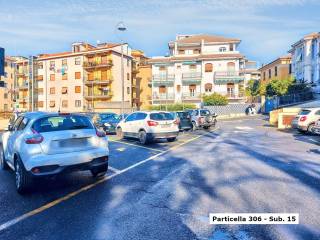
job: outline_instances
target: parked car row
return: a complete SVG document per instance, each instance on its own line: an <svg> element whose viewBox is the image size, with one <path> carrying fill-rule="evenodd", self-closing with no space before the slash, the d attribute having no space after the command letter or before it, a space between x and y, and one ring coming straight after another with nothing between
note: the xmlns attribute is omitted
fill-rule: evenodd
<svg viewBox="0 0 320 240"><path fill-rule="evenodd" d="M300 111L297 116L293 119L292 123L292 127L303 133L316 134L320 134L320 108L305 108Z"/></svg>
<svg viewBox="0 0 320 240"><path fill-rule="evenodd" d="M203 109L172 112L158 111L140 111L134 112L128 115L118 115L114 113L58 113L32 112L16 114L11 120L7 130L0 136L0 169L12 169L15 173L15 181L17 192L22 193L29 189L37 178L56 175L64 172L90 170L94 177L102 176L107 172L109 155L108 140L105 133L115 133L121 138L136 138L142 144L146 144L158 139L165 139L170 142L175 141L180 131L189 130L194 130L201 127L207 129L216 124L216 115L212 114L207 110Z"/></svg>

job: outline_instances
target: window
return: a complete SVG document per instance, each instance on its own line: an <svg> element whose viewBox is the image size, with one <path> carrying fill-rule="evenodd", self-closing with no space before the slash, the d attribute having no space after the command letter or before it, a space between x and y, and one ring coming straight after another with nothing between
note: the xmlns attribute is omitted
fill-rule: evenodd
<svg viewBox="0 0 320 240"><path fill-rule="evenodd" d="M266 72L263 72L263 80L266 80Z"/></svg>
<svg viewBox="0 0 320 240"><path fill-rule="evenodd" d="M50 106L51 108L55 107L55 101L50 101L49 107Z"/></svg>
<svg viewBox="0 0 320 240"><path fill-rule="evenodd" d="M80 65L81 64L81 60L80 57L76 57L78 58L75 58L75 65Z"/></svg>
<svg viewBox="0 0 320 240"><path fill-rule="evenodd" d="M194 49L193 52L193 54L200 54L200 49Z"/></svg>
<svg viewBox="0 0 320 240"><path fill-rule="evenodd" d="M125 122L134 121L136 119L137 113L133 113L131 114L126 118Z"/></svg>
<svg viewBox="0 0 320 240"><path fill-rule="evenodd" d="M62 66L67 66L67 59L63 59L62 62Z"/></svg>
<svg viewBox="0 0 320 240"><path fill-rule="evenodd" d="M195 96L196 86L195 84L191 84L190 86L189 84L189 90L190 96Z"/></svg>
<svg viewBox="0 0 320 240"><path fill-rule="evenodd" d="M275 70L274 74L276 77L278 73L277 69L278 71L277 66L276 67L275 65L274 72Z"/></svg>
<svg viewBox="0 0 320 240"><path fill-rule="evenodd" d="M130 61L128 57L127 60L127 67L130 67Z"/></svg>
<svg viewBox="0 0 320 240"><path fill-rule="evenodd" d="M141 112L137 113L135 120L144 120L147 116L147 114L145 113L139 113Z"/></svg>
<svg viewBox="0 0 320 240"><path fill-rule="evenodd" d="M50 94L55 94L55 88L53 87L51 88L50 89Z"/></svg>
<svg viewBox="0 0 320 240"><path fill-rule="evenodd" d="M162 113L151 113L150 115L150 119L152 120L159 121L174 120L174 118L173 114L164 112Z"/></svg>
<svg viewBox="0 0 320 240"><path fill-rule="evenodd" d="M198 67L194 64L190 65L189 64L189 68L191 71L195 71L197 68Z"/></svg>
<svg viewBox="0 0 320 240"><path fill-rule="evenodd" d="M75 79L81 79L81 72L75 72Z"/></svg>
<svg viewBox="0 0 320 240"><path fill-rule="evenodd" d="M185 54L185 50L178 50L178 54L182 54L181 55Z"/></svg>
<svg viewBox="0 0 320 240"><path fill-rule="evenodd" d="M292 64L289 64L289 74L292 74Z"/></svg>
<svg viewBox="0 0 320 240"><path fill-rule="evenodd" d="M54 70L55 66L55 61L50 61L50 70Z"/></svg>
<svg viewBox="0 0 320 240"><path fill-rule="evenodd" d="M8 97L8 93L4 93L4 99L7 99Z"/></svg>
<svg viewBox="0 0 320 240"><path fill-rule="evenodd" d="M62 116L45 117L38 120L32 126L34 130L40 133L44 132L63 131L67 130L84 129L92 129L94 128L90 121L88 117L84 116L74 115L64 115L66 116L60 115Z"/></svg>
<svg viewBox="0 0 320 240"><path fill-rule="evenodd" d="M159 69L159 71L166 71L166 67L164 66L160 66Z"/></svg>
<svg viewBox="0 0 320 240"><path fill-rule="evenodd" d="M43 95L43 88L38 88L37 91L38 96L39 95Z"/></svg>
<svg viewBox="0 0 320 240"><path fill-rule="evenodd" d="M13 129L15 132L17 130L20 124L23 119L23 117L18 117L16 121L14 122Z"/></svg>
<svg viewBox="0 0 320 240"><path fill-rule="evenodd" d="M235 45L231 44L229 46L230 51L234 51L234 46Z"/></svg>
<svg viewBox="0 0 320 240"><path fill-rule="evenodd" d="M41 108L44 106L44 102L42 101L38 101L38 107Z"/></svg>
<svg viewBox="0 0 320 240"><path fill-rule="evenodd" d="M226 51L226 47L220 47L219 50L219 52L225 52Z"/></svg>
<svg viewBox="0 0 320 240"><path fill-rule="evenodd" d="M43 62L38 62L38 69L43 69Z"/></svg>
<svg viewBox="0 0 320 240"><path fill-rule="evenodd" d="M81 93L81 86L75 86L75 93Z"/></svg>
<svg viewBox="0 0 320 240"><path fill-rule="evenodd" d="M177 92L180 92L181 90L181 85L177 85L176 88L177 88Z"/></svg>
<svg viewBox="0 0 320 240"><path fill-rule="evenodd" d="M62 100L62 106L63 108L67 108L68 106L68 100Z"/></svg>
<svg viewBox="0 0 320 240"><path fill-rule="evenodd" d="M212 92L212 84L210 83L206 83L205 86L205 92Z"/></svg>
<svg viewBox="0 0 320 240"><path fill-rule="evenodd" d="M130 73L127 73L127 80L130 80Z"/></svg>
<svg viewBox="0 0 320 240"><path fill-rule="evenodd" d="M127 87L127 94L130 94L130 87Z"/></svg>
<svg viewBox="0 0 320 240"><path fill-rule="evenodd" d="M68 92L68 88L66 87L62 87L62 89L61 93L63 94L67 94Z"/></svg>
<svg viewBox="0 0 320 240"><path fill-rule="evenodd" d="M213 65L210 63L206 63L205 66L205 72L212 72L213 70Z"/></svg>
<svg viewBox="0 0 320 240"><path fill-rule="evenodd" d="M268 72L268 77L270 80L271 76L271 69L269 69Z"/></svg>
<svg viewBox="0 0 320 240"><path fill-rule="evenodd" d="M38 75L37 77L37 81L43 81L43 75Z"/></svg>
<svg viewBox="0 0 320 240"><path fill-rule="evenodd" d="M67 73L64 73L62 76L62 80L68 80L68 76Z"/></svg>
<svg viewBox="0 0 320 240"><path fill-rule="evenodd" d="M235 70L235 63L233 62L228 62L227 65L227 71L232 72L236 71Z"/></svg>
<svg viewBox="0 0 320 240"><path fill-rule="evenodd" d="M50 81L55 81L55 74L50 74Z"/></svg>
<svg viewBox="0 0 320 240"><path fill-rule="evenodd" d="M75 100L75 107L81 107L81 100Z"/></svg>
<svg viewBox="0 0 320 240"><path fill-rule="evenodd" d="M159 93L161 94L165 94L166 92L166 86L159 86Z"/></svg>

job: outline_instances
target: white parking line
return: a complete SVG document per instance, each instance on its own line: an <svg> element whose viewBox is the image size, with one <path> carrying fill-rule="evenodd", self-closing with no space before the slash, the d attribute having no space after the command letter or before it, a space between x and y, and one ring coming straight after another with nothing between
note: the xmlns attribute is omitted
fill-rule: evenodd
<svg viewBox="0 0 320 240"><path fill-rule="evenodd" d="M159 153L139 162L132 165L124 169L116 171L115 173L108 176L105 176L96 182L88 185L68 194L64 196L46 204L38 208L24 214L11 220L7 221L7 222L0 225L0 232L24 220L40 213L61 203L66 201L71 198L81 193L93 188L98 185L106 181L126 172L141 165L154 159L169 152L178 148L184 145L194 141L198 139L203 136L207 135L210 133L219 129L219 127L218 127L207 133L197 136L186 141L178 145L176 145L164 151Z"/></svg>
<svg viewBox="0 0 320 240"><path fill-rule="evenodd" d="M109 139L110 142L114 142L123 144L131 146L136 146L134 147L142 148L154 151L161 152L165 152L162 150L156 149L149 147L144 146L135 144L122 141L118 140L113 140Z"/></svg>
<svg viewBox="0 0 320 240"><path fill-rule="evenodd" d="M114 168L110 166L108 166L108 169L116 173L120 171L119 169Z"/></svg>

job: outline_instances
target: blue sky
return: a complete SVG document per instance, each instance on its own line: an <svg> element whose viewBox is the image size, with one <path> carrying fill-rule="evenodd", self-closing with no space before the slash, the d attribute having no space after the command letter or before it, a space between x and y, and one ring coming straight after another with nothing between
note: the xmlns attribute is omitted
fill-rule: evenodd
<svg viewBox="0 0 320 240"><path fill-rule="evenodd" d="M123 39L135 48L144 50L148 56L166 55L168 41L173 40L176 34L190 34L203 33L221 35L242 39L240 46L240 51L250 59L265 63L287 52L292 44L306 34L320 30L320 0L195 0L56 0L52 1L44 0L0 0L0 46L5 47L7 55L27 55L63 51L69 51L71 42L80 41L86 41L94 44L98 41L105 42L119 42L119 38ZM129 30L121 36L115 34L115 26L119 21L123 21Z"/></svg>

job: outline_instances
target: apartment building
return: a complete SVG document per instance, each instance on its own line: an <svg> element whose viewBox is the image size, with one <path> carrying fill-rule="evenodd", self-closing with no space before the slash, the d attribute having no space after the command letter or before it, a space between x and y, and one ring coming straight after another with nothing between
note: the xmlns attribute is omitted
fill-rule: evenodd
<svg viewBox="0 0 320 240"><path fill-rule="evenodd" d="M292 68L293 74L296 80L302 82L310 84L314 91L315 92L320 93L320 32L316 32L307 35L292 45L290 51L289 51L292 55Z"/></svg>
<svg viewBox="0 0 320 240"><path fill-rule="evenodd" d="M152 75L151 66L148 62L148 58L145 56L143 51L139 50L132 50L133 63L132 74L132 100L133 108L138 110L143 109L148 109L151 104L151 97L152 93L151 84L151 77Z"/></svg>
<svg viewBox="0 0 320 240"><path fill-rule="evenodd" d="M152 104L165 104L177 102L193 103L200 106L202 94L209 94L215 92L227 96L230 102L240 102L245 101L244 91L245 87L245 77L243 73L245 66L245 57L237 50L241 40L219 36L199 34L201 35L178 35L174 41L169 42L169 56L155 57L149 61L152 65Z"/></svg>
<svg viewBox="0 0 320 240"><path fill-rule="evenodd" d="M291 54L286 54L288 55L282 56L269 63L262 66L259 70L261 73L261 80L264 84L274 79L284 80L287 79L291 78L292 76Z"/></svg>
<svg viewBox="0 0 320 240"><path fill-rule="evenodd" d="M0 77L1 82L3 82L3 87L1 84L0 91L0 112L13 111L15 106L14 105L14 98L15 88L14 90L15 74L16 68L15 61L13 58L9 57L5 57L4 65L4 69L5 75Z"/></svg>
<svg viewBox="0 0 320 240"><path fill-rule="evenodd" d="M245 67L242 71L245 77L245 82L248 82L250 80L260 81L261 75L258 67L258 63L256 61L246 60L245 63Z"/></svg>
<svg viewBox="0 0 320 240"><path fill-rule="evenodd" d="M124 89L124 106L125 111L131 110L131 73L132 63L131 50L127 44L117 44L103 43L96 46L86 43L81 42L72 44L72 50L67 52L39 55L37 61L38 71L36 85L37 109L45 111L62 111L71 112L94 111L99 112L112 111L120 113L122 106L122 80L121 75L123 69ZM123 54L123 66L121 61Z"/></svg>

